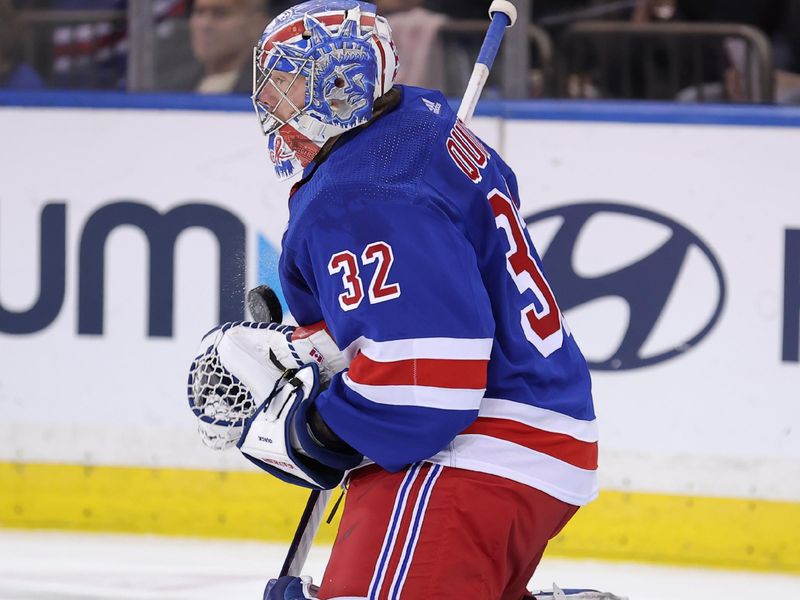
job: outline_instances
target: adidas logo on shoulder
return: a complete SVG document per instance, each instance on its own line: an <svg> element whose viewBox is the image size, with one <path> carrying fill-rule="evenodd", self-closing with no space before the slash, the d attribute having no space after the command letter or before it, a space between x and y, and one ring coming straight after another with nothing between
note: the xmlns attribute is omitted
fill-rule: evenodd
<svg viewBox="0 0 800 600"><path fill-rule="evenodd" d="M430 111L439 116L442 107L441 103L431 101L425 98L421 98L423 102Z"/></svg>

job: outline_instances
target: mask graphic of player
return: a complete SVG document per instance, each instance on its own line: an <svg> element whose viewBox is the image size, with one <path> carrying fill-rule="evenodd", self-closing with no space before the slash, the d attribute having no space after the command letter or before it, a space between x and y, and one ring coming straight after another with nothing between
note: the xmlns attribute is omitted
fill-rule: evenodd
<svg viewBox="0 0 800 600"><path fill-rule="evenodd" d="M268 137L269 153L279 179L284 180L296 175L311 162L327 140L368 121L372 115L373 102L391 89L397 72L398 62L388 22L376 14L376 5L354 0L311 0L286 11L274 19L266 28L254 50L254 83L252 100L263 134Z"/></svg>

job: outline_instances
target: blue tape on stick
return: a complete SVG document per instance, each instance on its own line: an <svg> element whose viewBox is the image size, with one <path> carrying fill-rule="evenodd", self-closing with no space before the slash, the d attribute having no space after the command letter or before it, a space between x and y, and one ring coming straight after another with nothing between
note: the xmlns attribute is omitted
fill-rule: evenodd
<svg viewBox="0 0 800 600"><path fill-rule="evenodd" d="M477 62L486 66L490 69L492 66L500 47L505 30L511 23L509 16L501 12L496 12L493 17L480 51Z"/></svg>

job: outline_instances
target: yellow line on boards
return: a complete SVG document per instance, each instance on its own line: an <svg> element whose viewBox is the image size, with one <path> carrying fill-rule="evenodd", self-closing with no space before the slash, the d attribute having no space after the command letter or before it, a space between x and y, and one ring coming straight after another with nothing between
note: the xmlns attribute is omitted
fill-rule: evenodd
<svg viewBox="0 0 800 600"><path fill-rule="evenodd" d="M0 463L0 527L146 533L208 537L290 541L309 493L260 473L45 464ZM581 510L560 535L551 542L547 555L790 572L800 573L800 503L602 491L599 499ZM332 543L338 523L338 515L331 526L322 526L317 542Z"/></svg>
<svg viewBox="0 0 800 600"><path fill-rule="evenodd" d="M0 463L0 490L10 490L10 494L0 492L0 526L20 528L47 528L89 531L133 532L209 537L272 540L291 540L309 492L261 473L127 467ZM335 527L322 527L319 540L333 543Z"/></svg>
<svg viewBox="0 0 800 600"><path fill-rule="evenodd" d="M682 496L662 494L602 491L598 500L580 510L558 538L552 541L547 552L552 555L716 567L721 568L778 571L800 573L800 503L713 497Z"/></svg>

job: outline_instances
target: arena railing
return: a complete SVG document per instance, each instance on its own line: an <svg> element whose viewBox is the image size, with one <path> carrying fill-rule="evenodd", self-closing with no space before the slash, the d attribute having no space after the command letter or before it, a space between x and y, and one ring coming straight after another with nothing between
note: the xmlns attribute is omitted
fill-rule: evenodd
<svg viewBox="0 0 800 600"><path fill-rule="evenodd" d="M493 72L494 96L500 98L548 97L673 99L681 90L701 101L722 99L708 79L708 58L729 55L740 63L742 101L769 102L773 99L773 75L770 45L764 34L757 29L743 25L674 23L640 24L610 21L580 21L566 30L555 52L551 38L543 28L522 17L508 36L503 50L502 65ZM127 10L21 10L21 23L32 29L26 55L50 83L53 54L53 33L56 27L90 25L115 24L123 30L127 48L124 77L128 91L148 91L153 89L155 63L153 38L155 26L151 1L130 2ZM459 52L468 56L460 73L444 83L445 91L458 96L462 90L487 24L485 20L454 20L444 23L440 33L445 44L450 44L448 58ZM91 36L80 41L85 45L98 44L98 40ZM723 60L718 60L718 71L722 71ZM716 73L718 79L724 79L724 74ZM89 72L89 79L98 77Z"/></svg>
<svg viewBox="0 0 800 600"><path fill-rule="evenodd" d="M546 96L551 94L554 71L554 47L551 37L544 29L528 22L521 50L511 42L501 49L501 65L489 78L502 91L498 95L506 99L517 99L535 96ZM452 20L445 23L440 30L439 34L449 58L453 58L454 46L460 46L468 55L468 67L460 77L453 79L452 75L446 83L444 91L450 95L457 96L462 92L468 78L481 41L486 32L487 20Z"/></svg>
<svg viewBox="0 0 800 600"><path fill-rule="evenodd" d="M747 25L716 23L637 23L610 21L587 21L574 24L565 31L559 42L557 50L555 91L558 98L624 98L707 101L734 101L768 103L774 99L774 75L770 42L761 30ZM736 87L736 94L731 95L731 85Z"/></svg>
<svg viewBox="0 0 800 600"><path fill-rule="evenodd" d="M105 51L115 53L117 48L109 47L123 39L126 49L124 75L127 91L150 91L154 89L155 71L155 46L154 39L156 22L151 1L129 2L127 10L71 10L27 9L18 11L21 24L29 30L25 52L26 58L44 77L48 85L64 83L70 88L70 70L60 77L52 69L57 52L54 35L58 29L67 29L74 39L63 44L67 49L81 45L81 60L91 63ZM535 84L541 87L552 82L553 44L545 30L532 24L523 16L509 33L503 49L502 63L492 76L503 98L524 98L530 96L531 82L529 77L521 77L519 73L530 73L531 52L533 48ZM463 76L450 77L446 91L459 96L465 87L489 20L447 20L439 33L445 43L465 42ZM75 87L89 88L103 87L100 76L85 67L82 71L83 81ZM109 30L117 39L110 40L108 36L97 32Z"/></svg>

